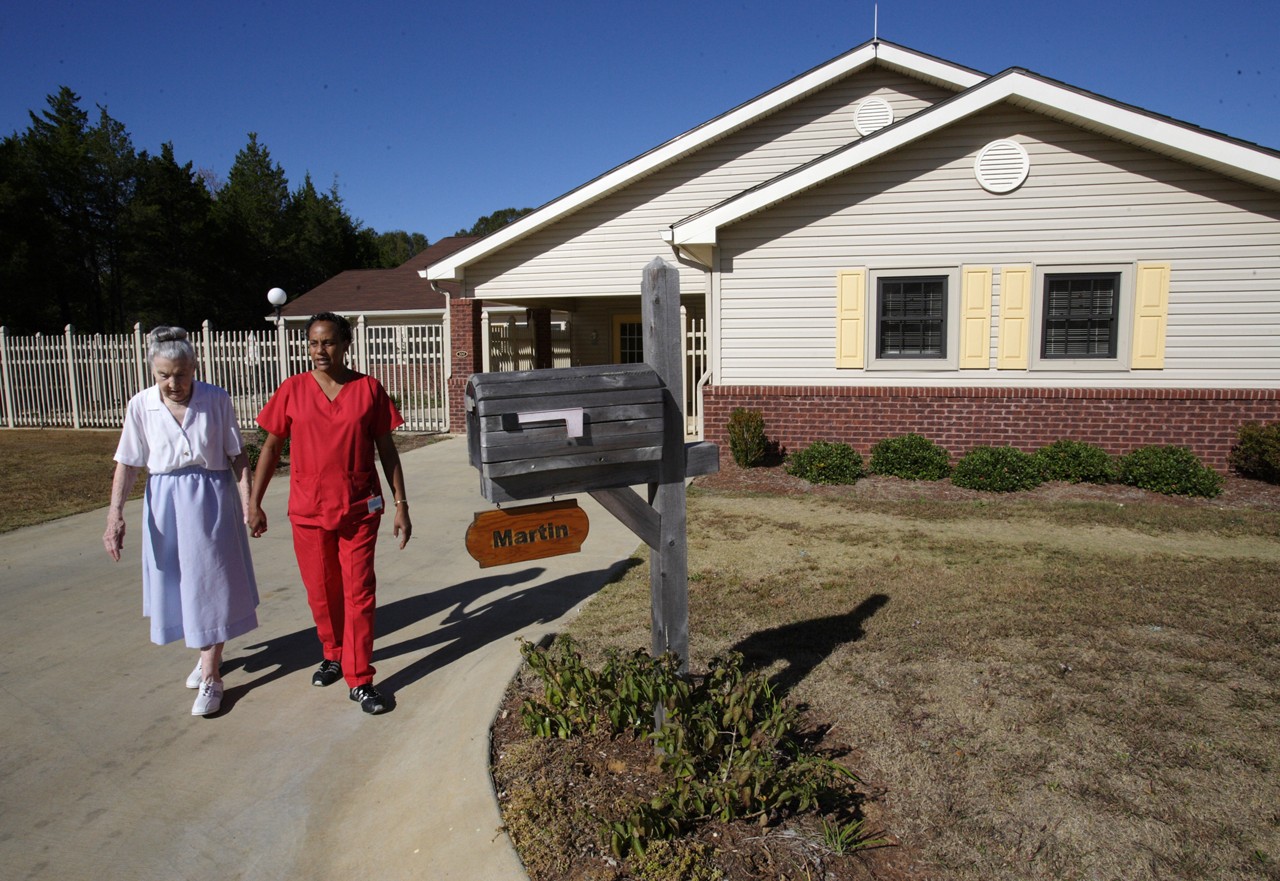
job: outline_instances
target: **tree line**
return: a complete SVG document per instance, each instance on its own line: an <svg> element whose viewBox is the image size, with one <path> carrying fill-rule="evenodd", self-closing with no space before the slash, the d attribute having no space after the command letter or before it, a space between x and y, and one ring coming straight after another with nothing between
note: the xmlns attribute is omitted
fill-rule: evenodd
<svg viewBox="0 0 1280 881"><path fill-rule="evenodd" d="M298 295L345 269L395 267L428 246L425 235L400 231L377 233L349 215L335 185L317 189L309 174L295 189L254 132L237 155L225 181L175 158L172 143L164 143L157 155L135 150L125 126L99 105L96 121L80 105L80 96L62 86L39 115L30 111L30 127L0 140L0 323L14 333L59 333L68 323L85 332L121 332L140 322L146 327L165 322L191 328L208 318L224 329L260 328L269 309L265 294L274 285Z"/></svg>

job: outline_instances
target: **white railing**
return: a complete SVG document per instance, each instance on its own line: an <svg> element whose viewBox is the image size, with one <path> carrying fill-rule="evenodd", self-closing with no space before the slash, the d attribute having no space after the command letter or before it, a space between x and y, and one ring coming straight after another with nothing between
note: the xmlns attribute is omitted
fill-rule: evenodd
<svg viewBox="0 0 1280 881"><path fill-rule="evenodd" d="M485 309L482 313L481 331L482 339L487 340L487 346L483 350L483 372L517 371L534 369L535 358L533 328L524 320L509 314L492 314ZM550 324L550 339L552 350L552 367L559 368L572 366L570 323L566 320L553 320Z"/></svg>
<svg viewBox="0 0 1280 881"><path fill-rule="evenodd" d="M146 361L146 339L140 325L129 334L76 334L70 325L61 336L11 336L0 326L0 382L4 386L0 424L6 427L120 428L128 400L152 381ZM445 374L447 356L441 324L368 326L361 315L353 324L355 367L379 378L401 409L407 431L448 431ZM252 426L258 412L284 377L310 368L302 327L252 331L214 331L206 321L191 337L200 367L199 377L229 391L242 427Z"/></svg>
<svg viewBox="0 0 1280 881"><path fill-rule="evenodd" d="M701 439L703 435L702 414L702 389L705 384L708 366L706 318L689 318L686 308L681 306L681 324L684 355L682 360L686 431L687 436Z"/></svg>

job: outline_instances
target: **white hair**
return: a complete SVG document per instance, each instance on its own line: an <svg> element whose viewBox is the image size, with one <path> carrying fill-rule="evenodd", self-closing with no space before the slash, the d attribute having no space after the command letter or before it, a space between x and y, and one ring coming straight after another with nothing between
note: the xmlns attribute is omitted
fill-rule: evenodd
<svg viewBox="0 0 1280 881"><path fill-rule="evenodd" d="M148 335L148 361L153 364L156 357L162 357L172 361L185 361L194 367L196 363L195 351L188 338L187 331L181 327L171 326L157 326Z"/></svg>

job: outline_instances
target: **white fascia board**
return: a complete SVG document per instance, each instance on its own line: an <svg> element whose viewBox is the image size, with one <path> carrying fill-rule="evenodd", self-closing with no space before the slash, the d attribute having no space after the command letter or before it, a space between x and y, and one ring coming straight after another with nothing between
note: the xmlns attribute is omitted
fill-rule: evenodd
<svg viewBox="0 0 1280 881"><path fill-rule="evenodd" d="M330 310L346 317L357 317L362 315L368 318L410 318L414 317L429 318L438 318L444 314L445 310L441 309L409 310L356 310ZM280 316L285 323L299 323L309 321L311 316ZM266 320L274 322L275 314L265 315Z"/></svg>
<svg viewBox="0 0 1280 881"><path fill-rule="evenodd" d="M1275 154L1058 85L1021 71L1009 71L838 151L673 225L669 239L674 246L715 245L719 229L873 160L977 112L1011 99L1022 106L1153 149L1181 160L1205 166L1272 189L1280 189L1280 157Z"/></svg>
<svg viewBox="0 0 1280 881"><path fill-rule="evenodd" d="M559 220L586 205L755 120L879 59L890 65L934 81L947 83L958 89L968 89L985 78L982 74L889 44L871 42L856 48L677 137L581 186L470 246L461 249L428 267L424 276L430 280L461 281L464 267L496 252L515 241Z"/></svg>

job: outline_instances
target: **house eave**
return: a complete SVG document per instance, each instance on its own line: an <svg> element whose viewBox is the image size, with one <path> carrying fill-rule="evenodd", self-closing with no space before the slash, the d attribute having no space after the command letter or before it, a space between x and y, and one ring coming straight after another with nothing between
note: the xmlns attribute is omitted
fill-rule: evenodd
<svg viewBox="0 0 1280 881"><path fill-rule="evenodd" d="M962 93L862 139L672 225L669 242L678 249L715 246L719 229L756 213L994 105L1006 102L1271 190L1280 190L1280 154L1060 84L1027 72L1013 68Z"/></svg>
<svg viewBox="0 0 1280 881"><path fill-rule="evenodd" d="M457 251L428 268L426 278L439 281L460 281L465 267L480 260L706 145L818 90L832 82L877 62L933 83L959 90L967 89L986 79L984 74L885 42L871 41L855 48L623 164L523 217L472 245Z"/></svg>

